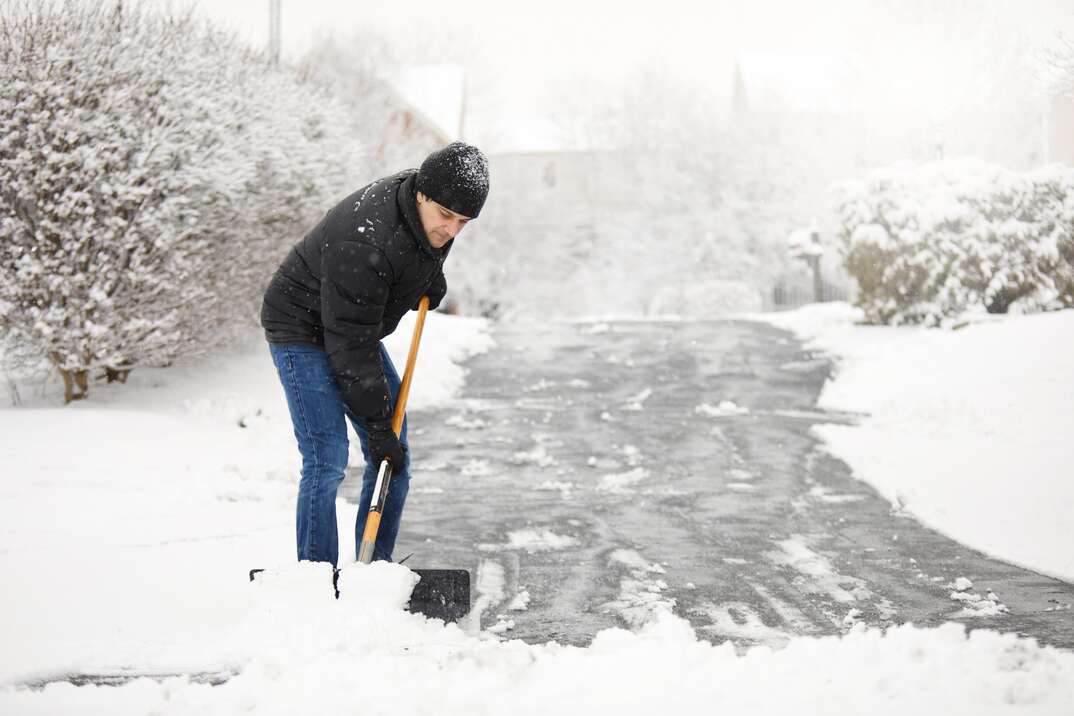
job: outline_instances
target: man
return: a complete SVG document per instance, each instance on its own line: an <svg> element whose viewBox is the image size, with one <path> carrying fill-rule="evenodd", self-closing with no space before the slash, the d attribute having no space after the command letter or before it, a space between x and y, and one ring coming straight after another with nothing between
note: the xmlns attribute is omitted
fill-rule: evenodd
<svg viewBox="0 0 1074 716"><path fill-rule="evenodd" d="M297 511L297 559L338 564L335 499L348 459L347 419L357 433L366 463L356 529L356 546L360 543L381 460L392 461L393 476L374 551L374 559L390 561L410 483L406 421L398 438L391 429L391 419L401 380L380 340L392 333L405 312L416 308L423 294L429 296L431 309L440 304L447 290L442 267L457 234L482 208L489 188L487 160L477 148L457 142L429 155L418 170L409 170L377 180L352 194L330 211L290 252L273 277L264 297L260 319L284 390L302 458Z"/></svg>

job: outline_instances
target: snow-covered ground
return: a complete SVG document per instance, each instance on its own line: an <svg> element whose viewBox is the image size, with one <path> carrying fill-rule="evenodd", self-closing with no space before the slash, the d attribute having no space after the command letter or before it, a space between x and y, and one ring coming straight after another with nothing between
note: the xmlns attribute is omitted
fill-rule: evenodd
<svg viewBox="0 0 1074 716"><path fill-rule="evenodd" d="M0 570L5 583L0 602L0 674L105 664L156 662L177 638L187 644L216 638L245 612L242 578L249 568L275 564L293 554L293 505L300 462L285 401L263 338L255 333L234 354L191 360L166 370L136 369L126 385L95 386L90 399L62 407L62 389L41 396L34 386L20 386L23 406L0 408ZM464 372L457 362L492 345L484 321L429 314L408 405L415 410L440 404L462 387ZM387 341L397 367L403 370L413 329L412 313ZM353 541L354 513L340 505L341 554ZM356 440L352 439L351 463L362 464Z"/></svg>
<svg viewBox="0 0 1074 716"><path fill-rule="evenodd" d="M757 318L795 331L812 349L835 356L838 367L818 400L822 408L867 414L858 426L824 425L815 429L832 453L846 462L857 476L924 523L962 543L1005 561L1068 581L1074 581L1074 544L1067 538L1074 515L1074 439L1074 310L1032 315L981 318L958 330L854 325L861 313L845 304L835 302Z"/></svg>
<svg viewBox="0 0 1074 716"><path fill-rule="evenodd" d="M740 655L730 643L715 646L698 639L686 622L661 609L648 610L627 629L607 629L587 648L503 640L496 626L484 632L424 619L402 609L415 577L398 565L344 566L340 601L333 600L322 565L287 564L293 552L293 503L298 464L284 402L264 344L256 339L234 354L186 363L165 371L136 370L128 385L97 389L90 400L65 407L23 390L24 407L1 409L0 570L5 582L0 610L0 713L361 713L365 714L642 713L669 710L768 714L833 713L1066 714L1074 711L1074 654L981 629L968 636L959 624L926 630L907 625L883 632L857 626L843 637L791 638L783 649L756 648ZM410 405L416 410L449 400L464 379L457 360L491 345L484 322L433 315L427 326ZM178 677L160 682L142 678L119 688L54 684L37 691L12 686L63 671L95 672L133 665L148 672L225 672L233 676L216 688ZM520 530L509 536L519 548L542 551L569 537L568 532ZM1038 325L1050 336L1071 328L1070 316L1063 314L995 325L998 331ZM245 581L248 567L280 565L258 585ZM405 324L391 342L401 365L411 331ZM907 336L902 353L941 334L875 333ZM883 415L869 387L854 409ZM930 445L945 462L960 444L951 438ZM341 532L349 533L354 509L340 504ZM854 371L851 355L824 400ZM909 400L906 384L885 386L896 399ZM939 412L930 419L948 436L954 429ZM960 403L951 407L952 420L965 420L968 409ZM1043 441L1062 430L1055 421L1036 436ZM951 336L972 338L984 326ZM619 490L628 472L607 485ZM652 566L638 562L642 581Z"/></svg>

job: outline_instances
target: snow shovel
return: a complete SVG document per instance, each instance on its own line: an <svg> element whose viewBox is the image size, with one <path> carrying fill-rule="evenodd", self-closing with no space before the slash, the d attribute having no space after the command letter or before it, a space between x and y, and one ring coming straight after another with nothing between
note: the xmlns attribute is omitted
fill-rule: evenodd
<svg viewBox="0 0 1074 716"><path fill-rule="evenodd" d="M412 592L408 611L447 621L454 621L466 615L470 607L470 574L465 570L431 569L414 569L421 579ZM365 564L371 563L375 544L392 477L391 461L383 460L380 466L358 554L358 562ZM410 349L393 416L392 428L396 435L400 435L405 415L406 405L429 301L426 295L420 301Z"/></svg>

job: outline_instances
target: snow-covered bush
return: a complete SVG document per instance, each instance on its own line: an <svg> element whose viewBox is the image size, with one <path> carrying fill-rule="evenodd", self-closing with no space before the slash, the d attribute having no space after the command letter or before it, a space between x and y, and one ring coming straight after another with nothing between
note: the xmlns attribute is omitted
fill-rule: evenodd
<svg viewBox="0 0 1074 716"><path fill-rule="evenodd" d="M345 109L290 73L271 68L263 58L192 18L129 9L124 4L26 3L0 5L0 208L0 337L5 371L23 373L52 366L63 374L68 400L86 395L91 372L103 369L111 380L139 365L165 365L181 354L207 349L227 339L235 326L252 323L260 291L283 251L331 199L347 190L349 140Z"/></svg>
<svg viewBox="0 0 1074 716"><path fill-rule="evenodd" d="M870 174L865 180L841 185L837 209L841 225L845 267L859 284L859 303L870 322L891 324L918 323L938 326L968 311L985 310L990 313L1031 312L1074 306L1074 169L1057 166L1020 174L972 159L928 164L899 164Z"/></svg>

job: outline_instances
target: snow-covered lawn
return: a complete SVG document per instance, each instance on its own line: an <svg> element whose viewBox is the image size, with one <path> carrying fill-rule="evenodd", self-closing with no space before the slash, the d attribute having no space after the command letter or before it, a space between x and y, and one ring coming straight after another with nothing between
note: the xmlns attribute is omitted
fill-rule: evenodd
<svg viewBox="0 0 1074 716"><path fill-rule="evenodd" d="M62 390L43 398L27 385L20 390L24 406L0 408L0 570L6 586L0 593L0 672L8 676L58 668L169 662L169 650L214 640L246 612L244 575L250 567L276 564L294 553L293 505L300 463L283 394L262 336L255 334L233 354L188 361L167 370L134 370L127 385L94 388L90 399L62 407ZM409 404L416 409L443 403L461 387L465 375L456 362L491 345L484 320L428 316ZM403 370L413 329L412 314L387 341L397 367ZM354 511L341 505L340 530L349 534L341 545L353 544ZM362 463L356 440L352 440L352 463Z"/></svg>
<svg viewBox="0 0 1074 716"><path fill-rule="evenodd" d="M815 428L829 450L850 465L855 475L926 524L960 542L1008 562L1074 582L1074 543L1068 538L1074 506L1074 310L1024 316L990 317L957 330L854 325L861 315L853 308L839 303L813 306L782 314L765 314L759 318L795 331L811 348L837 357L836 375L826 385L818 401L823 408L868 414L857 426L825 425Z"/></svg>
<svg viewBox="0 0 1074 716"><path fill-rule="evenodd" d="M298 463L283 399L264 344L254 340L231 355L186 363L166 371L135 371L128 385L97 389L89 401L64 407L23 391L24 407L0 409L0 536L0 572L4 579L0 608L0 713L251 713L474 714L531 713L627 714L672 711L764 714L1067 713L1074 711L1074 653L1039 647L1033 641L981 630L967 636L960 625L924 630L908 625L883 632L856 627L844 637L794 638L779 651L762 646L739 655L731 644L699 642L687 622L661 610L637 628L602 631L588 648L527 644L411 615L402 609L414 575L398 565L345 566L339 602L332 598L323 565L287 565L293 550L293 502ZM414 409L448 400L464 378L455 361L490 345L484 322L430 315L411 400ZM11 685L67 670L92 673L132 665L149 672L209 671L233 674L226 684L214 687L179 677L160 682L141 678L119 688L52 684L39 692ZM567 537L565 532L520 532L511 539L535 550ZM1051 334L1070 329L1070 316L1024 319ZM244 580L248 567L284 565L256 586ZM401 365L411 331L405 324L391 342ZM960 444L950 438L931 444L945 462ZM340 529L349 533L354 514L341 504ZM1063 429L1057 421L1036 436L1045 442ZM948 436L953 428L937 413L931 421ZM889 387L896 398L910 396L905 385ZM960 404L950 414L962 421L968 409ZM852 407L880 414L873 403ZM849 357L841 375L854 375Z"/></svg>

